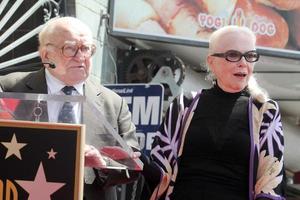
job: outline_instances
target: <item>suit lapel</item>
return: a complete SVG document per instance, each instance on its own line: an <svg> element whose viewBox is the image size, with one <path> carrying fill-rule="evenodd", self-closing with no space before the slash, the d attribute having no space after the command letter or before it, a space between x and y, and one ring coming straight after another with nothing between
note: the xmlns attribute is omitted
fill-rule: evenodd
<svg viewBox="0 0 300 200"><path fill-rule="evenodd" d="M86 101L83 105L83 112L82 114L83 118L83 123L86 124L86 140L88 144L92 144L98 146L100 145L95 143L99 142L99 139L97 135L99 130L104 130L103 124L102 123L97 117L94 109L100 110L102 113L104 104L104 100L101 96L101 92L99 89L99 85L97 88L91 81L87 80L84 86L84 94L86 97Z"/></svg>
<svg viewBox="0 0 300 200"><path fill-rule="evenodd" d="M84 94L89 102L94 102L97 107L97 109L102 110L103 110L104 100L102 97L102 86L99 84L97 84L89 79L88 79L85 84L84 87Z"/></svg>
<svg viewBox="0 0 300 200"><path fill-rule="evenodd" d="M35 93L46 94L48 93L47 88L47 86L45 74L45 68L43 68L32 74L31 73L25 84L28 89L28 92L31 93Z"/></svg>
<svg viewBox="0 0 300 200"><path fill-rule="evenodd" d="M48 92L45 74L45 68L42 68L36 72L32 73L29 77L25 83L29 93L36 93L43 94L47 94ZM43 101L39 102L35 102L33 105L32 116L32 120L36 120L44 122L49 120L48 119L47 103L46 101Z"/></svg>

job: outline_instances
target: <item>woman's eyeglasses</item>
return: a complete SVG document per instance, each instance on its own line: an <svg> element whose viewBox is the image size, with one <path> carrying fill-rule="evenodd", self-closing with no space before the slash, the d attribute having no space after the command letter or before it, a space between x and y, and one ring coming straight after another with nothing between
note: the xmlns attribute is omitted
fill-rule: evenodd
<svg viewBox="0 0 300 200"><path fill-rule="evenodd" d="M225 58L227 61L232 62L237 62L241 60L243 56L246 60L246 61L251 63L254 62L258 61L260 56L256 51L257 50L253 50L245 52L244 54L238 51L234 50L230 50L223 53L215 53L210 55L212 56Z"/></svg>

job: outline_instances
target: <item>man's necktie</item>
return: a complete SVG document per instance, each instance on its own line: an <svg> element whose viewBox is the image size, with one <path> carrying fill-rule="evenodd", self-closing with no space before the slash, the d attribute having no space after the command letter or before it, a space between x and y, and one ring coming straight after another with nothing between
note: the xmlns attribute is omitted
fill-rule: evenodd
<svg viewBox="0 0 300 200"><path fill-rule="evenodd" d="M75 115L73 108L73 104L72 106L71 102L65 102L63 105L58 117L58 122L65 123L74 123L76 122ZM72 86L66 86L61 90L67 95L72 95L72 94L76 89Z"/></svg>

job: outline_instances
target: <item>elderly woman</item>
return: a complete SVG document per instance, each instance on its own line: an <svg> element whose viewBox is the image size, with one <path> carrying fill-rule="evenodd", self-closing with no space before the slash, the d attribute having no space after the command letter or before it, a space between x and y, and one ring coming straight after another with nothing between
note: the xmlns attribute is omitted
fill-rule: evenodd
<svg viewBox="0 0 300 200"><path fill-rule="evenodd" d="M151 199L190 200L194 199L205 200L218 200L222 199L231 200L261 200L266 199L279 200L284 199L284 179L283 156L284 142L280 113L276 102L268 98L265 92L259 88L253 76L254 63L259 60L259 55L255 49L256 37L247 27L227 26L214 32L210 37L209 50L207 61L210 73L210 77L213 81L213 88L200 90L197 94L183 94L177 97L170 105L163 122L154 141L151 156L155 164L159 166L162 172L158 184L155 176L148 177L145 171L146 179L153 192ZM150 170L145 166L145 170Z"/></svg>

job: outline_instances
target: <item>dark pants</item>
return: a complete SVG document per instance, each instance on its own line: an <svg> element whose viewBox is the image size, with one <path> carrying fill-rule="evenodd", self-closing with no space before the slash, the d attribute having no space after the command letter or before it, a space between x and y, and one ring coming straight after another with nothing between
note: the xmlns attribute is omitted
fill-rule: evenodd
<svg viewBox="0 0 300 200"><path fill-rule="evenodd" d="M102 189L98 186L100 185L92 184L84 184L84 196L83 200L117 200L116 190L115 187L111 187L104 189Z"/></svg>

